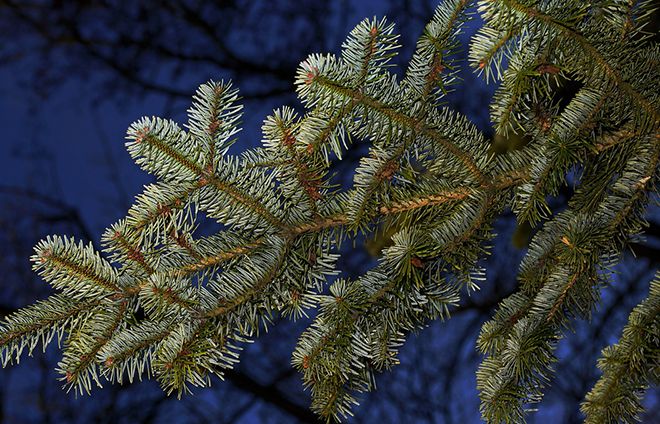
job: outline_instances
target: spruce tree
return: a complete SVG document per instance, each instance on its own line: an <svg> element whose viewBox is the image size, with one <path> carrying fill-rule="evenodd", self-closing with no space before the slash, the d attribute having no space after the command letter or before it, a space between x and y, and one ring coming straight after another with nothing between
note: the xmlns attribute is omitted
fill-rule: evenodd
<svg viewBox="0 0 660 424"><path fill-rule="evenodd" d="M0 327L0 344L4 366L55 339L64 346L59 370L66 389L86 393L104 381L122 383L144 378L157 378L164 391L182 396L193 386L205 386L239 361L241 344L256 338L278 315L296 319L315 309L314 321L300 337L291 361L311 391L313 411L329 421L349 416L360 392L373 390L375 374L398 364L397 353L409 334L435 319L447 319L466 291L476 288L485 277L479 261L488 254L494 220L510 207L519 221L538 227L518 272L519 290L500 304L491 321L484 324L477 345L485 357L477 375L482 417L488 422L522 422L551 382L556 345L576 318L586 317L598 306L600 289L612 281L613 268L628 244L643 232L645 212L658 180L660 50L644 30L654 10L652 1L598 0L580 2L563 0L444 0L426 26L403 78L390 71L398 46L394 27L384 19L363 20L348 36L340 56L313 54L301 63L294 83L305 110L282 107L264 120L262 147L230 156L242 116L238 91L228 82L207 82L196 91L185 128L170 120L146 116L129 127L127 149L139 166L159 179L138 195L126 218L110 226L102 237L105 256L70 237L50 236L35 246L34 268L58 293L5 318ZM634 309L618 343L605 349L598 366L604 373L582 404L587 423L631 422L640 411L643 392L660 379L660 274L656 274L647 298ZM459 37L464 23L478 13L484 23L470 43L469 65L498 86L489 111L498 135L523 137L522 146L500 153L467 118L443 106L443 97L457 84ZM339 246L345 241L392 229L391 245L383 250L377 266L355 280L335 279ZM330 166L354 143L368 143L369 153L360 160L348 190L333 183ZM551 210L547 201L569 183L576 187L565 210ZM222 231L204 237L195 233L202 214L222 224ZM580 87L568 97L560 93L567 85Z"/></svg>

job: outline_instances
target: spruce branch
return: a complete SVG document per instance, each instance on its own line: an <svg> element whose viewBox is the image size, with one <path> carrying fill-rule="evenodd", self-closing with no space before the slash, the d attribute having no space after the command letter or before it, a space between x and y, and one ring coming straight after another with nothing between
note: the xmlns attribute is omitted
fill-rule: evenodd
<svg viewBox="0 0 660 424"><path fill-rule="evenodd" d="M60 295L56 294L31 306L10 314L3 319L1 330L0 342L3 366L5 366L15 359L18 363L24 349L27 348L30 355L40 341L44 350L56 334L58 342L64 337L66 329L75 327L88 315L86 312L100 304L103 299L96 299L74 300L69 296Z"/></svg>
<svg viewBox="0 0 660 424"><path fill-rule="evenodd" d="M115 304L105 302L90 312L91 316L78 328L69 333L63 353L62 361L58 365L58 372L64 376L62 378L65 382L65 387L68 391L73 388L80 393L90 393L93 382L101 388L99 365L96 360L97 355L109 341L113 334L120 329L124 324L128 306L126 300Z"/></svg>
<svg viewBox="0 0 660 424"><path fill-rule="evenodd" d="M155 377L165 392L181 395L232 373L243 343L253 340L280 316L296 319L317 307L316 317L300 338L291 361L312 393L312 410L329 422L350 416L360 393L375 389L375 376L399 363L398 352L408 336L434 320L448 318L464 291L476 290L486 277L480 261L489 253L495 220L509 207L521 222L541 223L518 270L519 289L501 302L491 321L484 324L476 345L486 357L477 374L482 416L489 422L525 422L528 406L540 402L551 381L556 346L573 319L587 316L598 306L600 290L612 282L612 269L624 250L645 228L644 214L657 186L660 145L658 136L657 49L642 32L651 12L650 2L553 2L498 0L476 2L485 23L470 45L470 61L485 78L500 84L489 108L497 131L526 137L521 147L498 155L481 132L466 118L439 103L457 79L459 34L473 12L470 0L447 0L439 5L423 33L402 81L390 69L399 44L393 26L384 19L363 20L349 35L339 56L313 54L300 64L294 83L305 110L278 108L263 121L263 147L231 156L241 117L239 94L230 83L209 81L196 91L185 128L166 118L142 118L129 127L127 148L138 165L159 179L138 195L126 218L110 226L101 239L108 259L69 238L53 236L37 244L33 267L60 293L6 317L0 326L0 345L4 365L56 337L65 343L59 369L67 387L88 394L94 384ZM635 309L618 345L606 350L600 365L605 372L582 407L592 421L630 420L639 410L639 391L657 380L654 280L649 298ZM343 240L383 230L392 241L381 253L377 266L355 280L337 279L326 289L329 278L337 274L336 263ZM330 167L353 142L369 143L369 153L360 160L349 189L333 185ZM570 182L576 187L565 211L552 211L549 200ZM197 232L202 216L219 222L223 230L201 238ZM575 93L564 93L570 84L579 86Z"/></svg>
<svg viewBox="0 0 660 424"><path fill-rule="evenodd" d="M472 156L459 147L451 140L444 136L439 130L432 127L425 122L398 111L396 107L383 102L375 98L369 97L361 93L344 86L340 83L326 78L322 76L315 76L314 82L343 98L355 101L356 103L376 112L388 119L394 124L400 125L410 131L418 133L438 143L448 150L452 155L456 156L473 175L477 182L486 183L487 180L475 162Z"/></svg>
<svg viewBox="0 0 660 424"><path fill-rule="evenodd" d="M469 18L467 11L470 1L466 0L453 0L444 7L437 7L431 20L425 27L424 32L418 41L416 49L401 85L409 92L414 93L410 102L420 102L423 110L436 106L439 98L447 93L451 85L457 83L455 57L460 45L457 38L461 32L462 26Z"/></svg>
<svg viewBox="0 0 660 424"><path fill-rule="evenodd" d="M565 21L561 21L554 18L550 15L531 7L526 6L521 2L514 0L501 0L504 5L525 15L529 20L541 22L567 39L577 44L590 60L593 60L607 78L611 80L618 87L639 107L643 110L650 120L650 125L657 126L660 121L660 114L654 104L642 94L637 91L629 82L625 80L618 70L614 68L603 54L594 45L588 38L574 29Z"/></svg>
<svg viewBox="0 0 660 424"><path fill-rule="evenodd" d="M523 291L504 302L494 319L483 327L479 343L482 352L489 355L480 368L478 375L483 417L489 421L509 420L515 422L524 422L526 404L539 402L542 397L542 389L549 384L554 347L569 319L575 316L587 316L598 301L598 289L607 282L607 271L621 254L621 250L640 227L639 207L647 201L645 185L655 178L659 155L657 143L649 152L646 145L639 143L637 153L631 156L618 179L612 184L611 193L603 198L597 210L590 215L570 209L562 213L536 236L532 243L529 256L535 269L527 268L531 262L522 262L521 277L530 276L528 281L523 280ZM518 372L524 365L524 379ZM536 352L528 357L527 352Z"/></svg>
<svg viewBox="0 0 660 424"><path fill-rule="evenodd" d="M115 269L95 252L91 244L85 247L81 242L76 244L74 240L66 237L53 236L41 241L35 248L35 253L32 257L34 269L56 289L62 290L63 294L70 295L76 298L86 297L91 298L98 297L121 291L118 275Z"/></svg>
<svg viewBox="0 0 660 424"><path fill-rule="evenodd" d="M641 398L650 385L657 385L660 380L660 274L656 273L654 280L650 283L650 292L647 298L632 311L621 337L617 343L604 349L597 365L604 372L587 396L581 408L586 417L586 423L612 423L617 422L632 423L638 421L638 414L642 411Z"/></svg>

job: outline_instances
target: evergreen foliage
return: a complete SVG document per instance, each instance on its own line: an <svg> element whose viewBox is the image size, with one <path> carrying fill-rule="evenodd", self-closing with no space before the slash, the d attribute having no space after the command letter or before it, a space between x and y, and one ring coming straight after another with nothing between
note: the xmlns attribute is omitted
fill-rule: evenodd
<svg viewBox="0 0 660 424"><path fill-rule="evenodd" d="M435 319L446 319L464 291L476 288L486 273L478 263L489 252L493 221L509 206L521 221L540 226L519 269L519 291L503 301L481 332L477 345L485 357L477 376L483 418L489 422L521 422L551 382L555 346L575 317L589 317L625 246L645 228L644 214L658 179L659 135L658 48L643 31L654 8L651 1L598 0L579 2L556 0L446 0L440 4L424 31L402 80L389 71L398 47L393 25L382 19L364 20L350 33L340 56L313 54L301 63L296 78L297 93L305 108L303 115L286 106L273 112L263 123L263 147L232 156L227 153L239 129L241 110L237 90L225 82L204 83L195 94L186 129L165 118L142 118L129 127L127 149L138 165L159 179L138 195L126 218L111 226L102 237L106 260L91 248L65 237L51 236L37 245L33 268L60 293L7 317L0 326L0 346L5 366L55 338L64 345L59 370L66 387L85 394L102 383L155 377L166 392L187 393L191 386L204 386L238 362L241 343L254 339L278 315L300 318L312 307L319 310L312 324L300 337L291 362L312 392L312 409L328 421L349 416L360 392L374 389L374 375L397 364L398 351L408 335ZM649 385L658 383L660 336L658 328L659 280L656 276L647 299L634 310L619 342L603 351L602 376L582 405L588 422L630 422L639 411L641 395ZM484 135L464 117L441 104L456 82L458 34L476 10L485 22L470 45L470 64L486 78L499 83L490 111L497 133L525 135L524 147L496 155ZM396 228L376 267L356 280L337 279L326 291L327 278L336 274L337 249L344 239ZM331 183L330 162L341 159L350 143L369 143L369 153L359 161L352 187L344 191ZM577 186L566 210L553 212L546 201L569 182ZM224 226L222 231L202 238L194 233L201 212ZM559 94L568 83L580 85L576 94L567 99Z"/></svg>

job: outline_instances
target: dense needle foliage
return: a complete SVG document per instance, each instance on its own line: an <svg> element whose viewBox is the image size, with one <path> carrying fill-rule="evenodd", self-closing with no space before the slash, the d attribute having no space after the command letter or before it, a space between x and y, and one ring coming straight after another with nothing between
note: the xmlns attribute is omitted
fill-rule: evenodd
<svg viewBox="0 0 660 424"><path fill-rule="evenodd" d="M52 236L37 245L33 266L59 293L7 317L0 326L0 344L4 365L56 338L64 344L59 370L66 387L83 393L105 380L118 383L155 377L166 392L186 393L190 386L203 386L239 360L241 343L255 338L277 316L297 318L316 307L314 323L301 335L291 361L312 393L312 410L330 421L350 414L358 393L374 388L374 375L397 364L397 354L407 335L434 319L446 319L465 291L476 288L487 272L478 265L489 249L493 220L510 207L521 221L540 226L519 269L519 291L504 300L481 332L477 345L485 357L477 375L483 418L489 422L524 422L528 408L541 400L544 388L551 383L556 344L575 317L587 317L598 304L600 288L610 283L612 268L629 242L643 231L645 210L657 184L659 148L659 50L643 30L653 11L652 1L484 0L444 0L426 27L403 79L389 71L398 47L393 25L382 19L364 20L349 34L340 56L313 54L301 63L295 81L304 112L285 107L274 111L263 123L263 147L232 156L228 152L239 129L241 113L238 92L227 82L207 82L196 92L185 129L172 121L154 117L140 119L129 128L127 148L137 164L160 181L146 187L124 219L109 227L103 237L105 257L68 237ZM645 389L659 381L660 283L657 275L647 298L634 309L618 343L604 350L599 366L604 374L582 404L588 423L634 421ZM458 37L463 24L477 12L485 22L470 44L470 66L499 85L489 110L498 135L523 137L522 147L497 153L478 129L463 116L442 106L443 97L456 84ZM355 280L337 279L327 288L343 240L390 230L394 233L377 266ZM330 166L354 143L369 143L369 154L361 159L348 190L331 183ZM576 188L565 210L551 211L546 200L570 183ZM196 235L200 213L222 224L222 231L208 236ZM568 85L579 88L567 97L562 89Z"/></svg>

